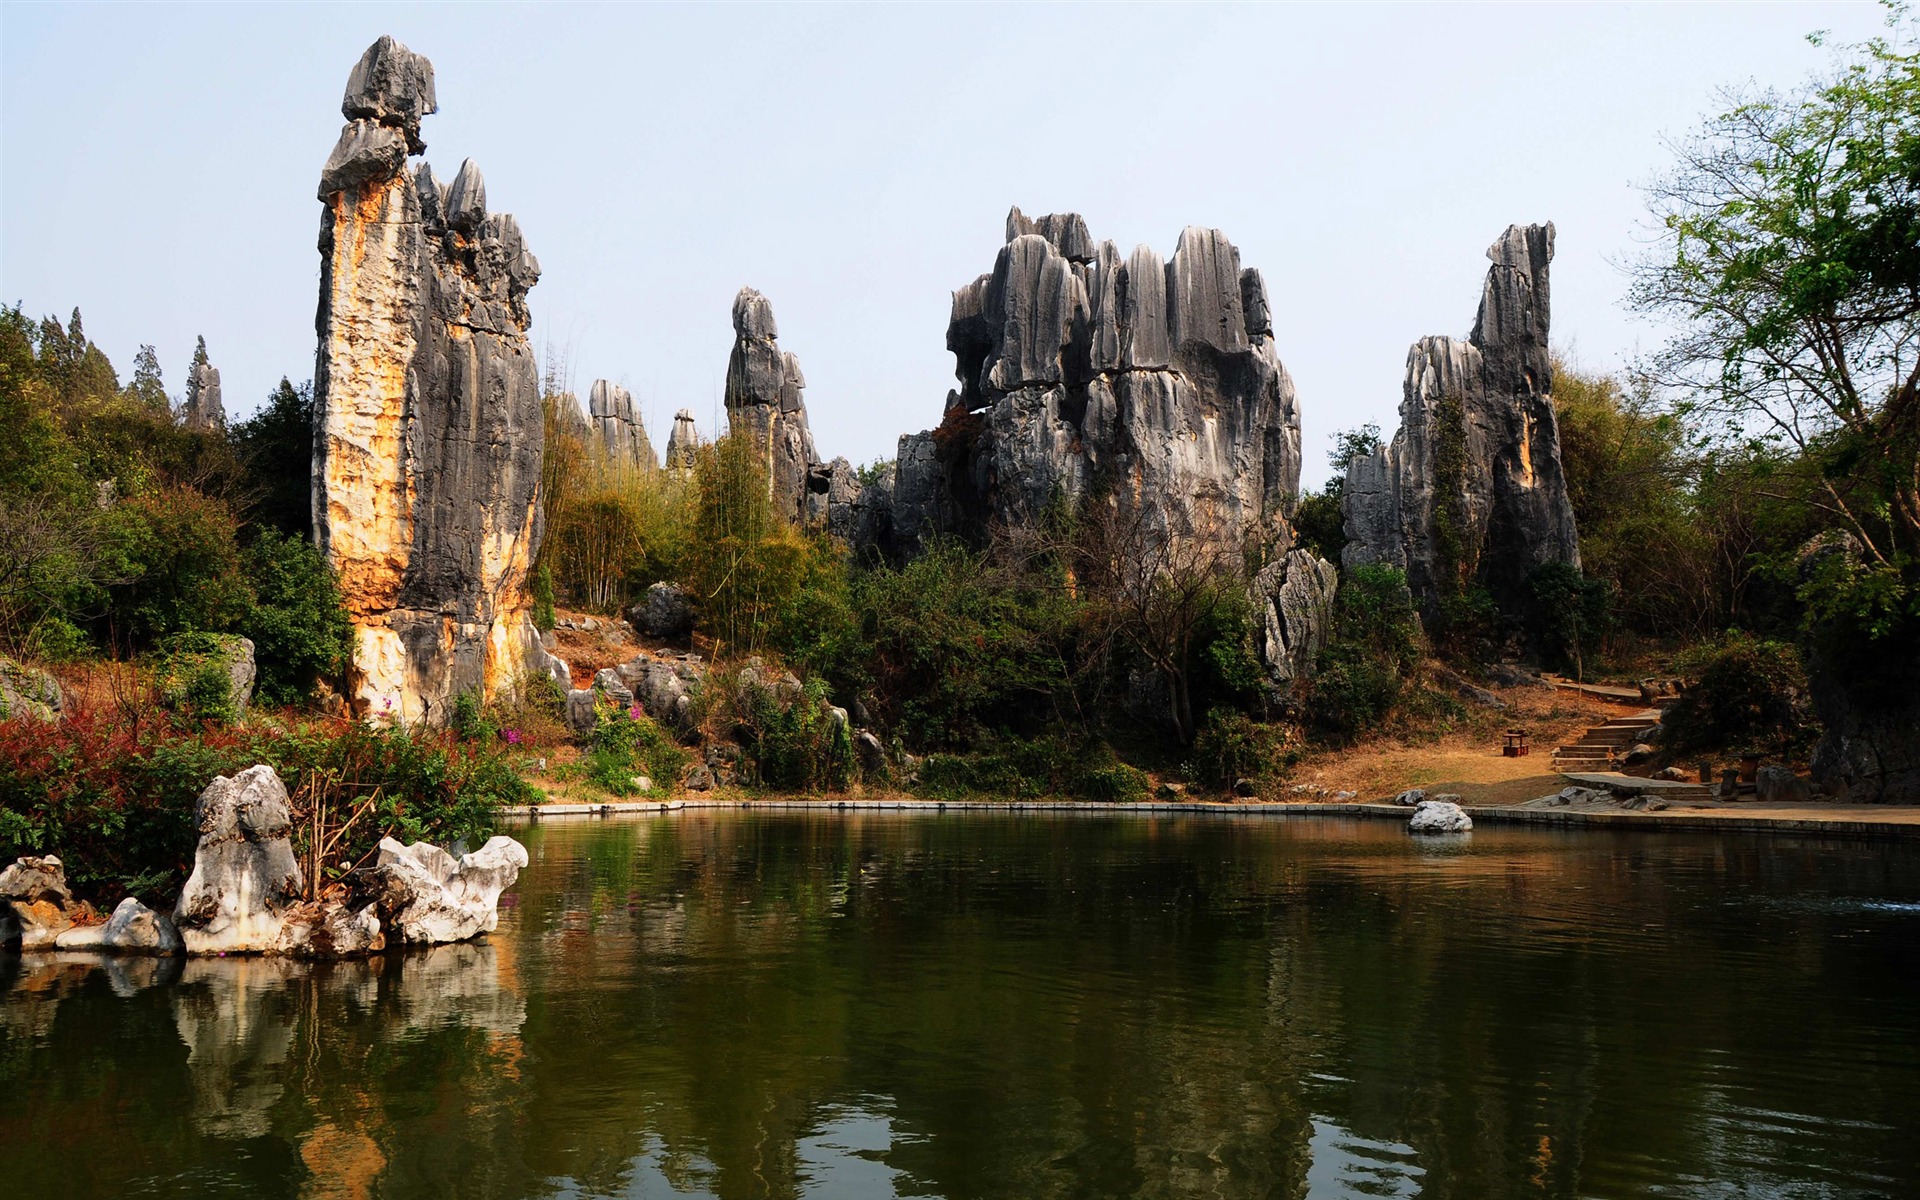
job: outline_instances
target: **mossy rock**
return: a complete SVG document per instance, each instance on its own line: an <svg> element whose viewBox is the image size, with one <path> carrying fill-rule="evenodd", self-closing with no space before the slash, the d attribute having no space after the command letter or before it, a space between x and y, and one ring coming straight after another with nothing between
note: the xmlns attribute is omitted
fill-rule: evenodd
<svg viewBox="0 0 1920 1200"><path fill-rule="evenodd" d="M51 675L25 666L8 657L0 656L0 720L31 719L47 722L59 721L63 702L58 684Z"/></svg>
<svg viewBox="0 0 1920 1200"><path fill-rule="evenodd" d="M215 721L233 721L243 717L252 698L255 680L254 645L249 639L235 635L194 632L164 639L154 655L154 683L162 706Z"/></svg>

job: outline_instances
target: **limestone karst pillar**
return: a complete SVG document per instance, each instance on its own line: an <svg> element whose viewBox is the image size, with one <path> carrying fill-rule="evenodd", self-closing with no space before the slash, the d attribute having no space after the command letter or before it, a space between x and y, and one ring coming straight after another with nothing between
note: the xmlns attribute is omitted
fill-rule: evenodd
<svg viewBox="0 0 1920 1200"><path fill-rule="evenodd" d="M348 122L322 173L321 288L319 308L313 494L315 537L337 572L356 634L347 692L354 711L377 719L439 722L462 691L498 692L519 677L556 669L531 623L527 576L542 533L540 485L544 430L538 372L525 334L531 321L526 299L540 272L512 216L487 212L484 180L469 160L448 185L408 157L421 153L420 119L436 110L432 64L384 36L364 54L350 75L342 107Z"/></svg>

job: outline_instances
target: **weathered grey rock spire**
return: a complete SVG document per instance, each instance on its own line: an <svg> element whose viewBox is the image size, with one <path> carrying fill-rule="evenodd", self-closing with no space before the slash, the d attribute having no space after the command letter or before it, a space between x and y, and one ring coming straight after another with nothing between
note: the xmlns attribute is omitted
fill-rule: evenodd
<svg viewBox="0 0 1920 1200"><path fill-rule="evenodd" d="M341 108L348 121L322 172L321 291L317 327L314 523L319 544L337 571L356 635L348 692L355 711L381 719L442 721L454 697L465 691L495 692L522 675L556 670L531 622L526 577L543 531L539 490L544 429L539 379L527 338L527 294L540 272L512 216L487 212L483 177L471 160L444 186L424 162L409 171L407 157L423 150L419 121L436 108L432 64L386 36L365 53L351 74Z"/></svg>
<svg viewBox="0 0 1920 1200"><path fill-rule="evenodd" d="M808 473L819 465L802 395L805 384L796 356L779 348L776 325L769 301L749 286L738 292L731 311L736 340L729 362L725 394L731 436L750 438L760 449L768 468L771 496L776 510L789 521L800 522L807 516Z"/></svg>
<svg viewBox="0 0 1920 1200"><path fill-rule="evenodd" d="M198 339L195 355L189 369L181 418L189 428L208 430L224 430L226 423L221 391L220 373L209 361L204 336Z"/></svg>
<svg viewBox="0 0 1920 1200"><path fill-rule="evenodd" d="M596 380L591 386L589 404L592 422L603 450L611 461L633 465L645 470L657 469L659 464L646 430L628 389L603 380Z"/></svg>
<svg viewBox="0 0 1920 1200"><path fill-rule="evenodd" d="M1491 260L1475 325L1467 341L1430 336L1415 343L1408 356L1399 430L1389 444L1350 463L1343 492L1346 567L1380 563L1403 567L1417 596L1428 602L1475 584L1485 586L1503 612L1520 612L1529 574L1547 561L1579 562L1578 540L1561 461L1555 410L1551 399L1549 270L1555 229L1549 225L1510 226L1487 252Z"/></svg>
<svg viewBox="0 0 1920 1200"><path fill-rule="evenodd" d="M889 513L894 554L909 554L925 535L943 530L973 537L994 521L1029 520L1057 498L1076 500L1098 487L1118 504L1136 506L1163 535L1238 543L1244 534L1263 534L1284 552L1299 476L1299 425L1293 383L1276 355L1264 285L1257 271L1242 268L1236 247L1218 230L1188 228L1169 263L1145 245L1123 258L1112 242L1095 242L1077 213L1029 218L1015 208L993 271L954 292L948 338L959 380L939 430L901 438Z"/></svg>
<svg viewBox="0 0 1920 1200"><path fill-rule="evenodd" d="M665 469L682 473L691 471L701 443L694 416L691 410L683 408L677 410L666 448Z"/></svg>

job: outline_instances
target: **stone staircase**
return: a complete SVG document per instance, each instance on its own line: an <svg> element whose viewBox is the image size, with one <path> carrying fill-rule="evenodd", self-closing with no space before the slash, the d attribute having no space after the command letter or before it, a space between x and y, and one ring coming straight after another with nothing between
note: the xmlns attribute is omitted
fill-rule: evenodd
<svg viewBox="0 0 1920 1200"><path fill-rule="evenodd" d="M1641 731L1660 723L1659 710L1648 710L1643 713L1609 719L1602 724L1589 727L1577 742L1555 748L1552 760L1554 771L1603 772L1617 770L1628 750L1635 744Z"/></svg>

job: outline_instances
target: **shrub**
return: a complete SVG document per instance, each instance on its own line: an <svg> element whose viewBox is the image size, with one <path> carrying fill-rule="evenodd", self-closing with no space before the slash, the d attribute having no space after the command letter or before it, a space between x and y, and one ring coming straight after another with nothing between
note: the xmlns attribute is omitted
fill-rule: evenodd
<svg viewBox="0 0 1920 1200"><path fill-rule="evenodd" d="M244 567L257 595L239 626L256 645L257 692L265 704L291 704L310 696L318 680L344 672L353 648L353 631L335 575L316 546L299 538L265 528L242 556Z"/></svg>
<svg viewBox="0 0 1920 1200"><path fill-rule="evenodd" d="M1673 749L1680 752L1704 749L1751 749L1780 745L1808 735L1803 718L1808 680L1797 649L1789 643L1761 640L1735 629L1719 641L1694 648L1676 659L1676 670L1694 681L1665 715L1662 725Z"/></svg>
<svg viewBox="0 0 1920 1200"><path fill-rule="evenodd" d="M691 757L636 705L625 709L602 700L596 707L597 719L587 753L569 769L569 774L615 795L630 795L639 791L633 779L645 775L661 793L673 791Z"/></svg>
<svg viewBox="0 0 1920 1200"><path fill-rule="evenodd" d="M750 781L758 786L805 791L845 790L852 782L853 756L849 723L828 704L824 680L808 680L797 697L782 698L775 689L759 685L744 686L734 698L735 715L745 735Z"/></svg>
<svg viewBox="0 0 1920 1200"><path fill-rule="evenodd" d="M1069 685L1075 611L1063 591L1040 587L1038 581L995 569L987 556L953 542L940 542L901 568L875 567L856 576L852 591L860 622L860 639L878 716L915 746L964 749L991 731L1031 732L1047 725Z"/></svg>
<svg viewBox="0 0 1920 1200"><path fill-rule="evenodd" d="M500 805L529 803L539 798L498 744L464 747L444 732L379 728L342 721L249 729L113 714L81 705L55 726L29 721L0 721L0 861L31 853L61 855L78 890L106 903L136 893L157 907L178 890L190 868L196 841L194 818L196 799L213 778L262 762L274 767L289 790L293 806L295 850L309 876L333 877L369 855L381 836L446 843L478 840L492 832Z"/></svg>
<svg viewBox="0 0 1920 1200"><path fill-rule="evenodd" d="M1358 567L1344 575L1335 601L1333 627L1327 647L1322 651L1306 700L1307 724L1320 734L1335 741L1347 741L1385 718L1418 672L1421 654L1420 623L1402 570L1375 565Z"/></svg>
<svg viewBox="0 0 1920 1200"><path fill-rule="evenodd" d="M456 696L452 708L449 725L455 736L464 742L491 741L499 736L500 728L485 709L479 694L473 690L466 690Z"/></svg>
<svg viewBox="0 0 1920 1200"><path fill-rule="evenodd" d="M1527 622L1535 645L1551 664L1573 670L1575 679L1583 679L1586 656L1596 652L1612 625L1614 588L1607 580L1586 578L1579 569L1563 561L1552 561L1535 568L1528 580Z"/></svg>
<svg viewBox="0 0 1920 1200"><path fill-rule="evenodd" d="M1195 739L1192 761L1194 782L1223 790L1242 778L1253 778L1262 774L1270 761L1274 734L1271 728L1254 722L1242 713L1227 708L1214 708L1208 712Z"/></svg>
<svg viewBox="0 0 1920 1200"><path fill-rule="evenodd" d="M161 639L153 659L154 692L163 708L190 718L224 724L233 722L240 716L231 673L232 665L242 653L235 636L192 631Z"/></svg>
<svg viewBox="0 0 1920 1200"><path fill-rule="evenodd" d="M957 800L979 797L1014 800L1059 796L1097 802L1131 802L1147 799L1150 784L1144 772L1119 761L1110 746L1099 739L1077 742L1058 736L1040 736L976 754L932 754L921 765L913 790L919 795L934 799Z"/></svg>

